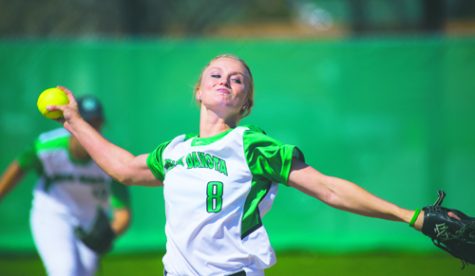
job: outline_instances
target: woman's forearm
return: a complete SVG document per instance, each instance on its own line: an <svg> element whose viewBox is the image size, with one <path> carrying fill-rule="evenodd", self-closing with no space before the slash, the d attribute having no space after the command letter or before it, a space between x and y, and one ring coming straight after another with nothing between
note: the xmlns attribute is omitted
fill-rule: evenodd
<svg viewBox="0 0 475 276"><path fill-rule="evenodd" d="M130 167L127 165L136 157L126 150L112 143L105 138L95 129L81 118L77 118L69 122L69 124L65 126L87 151L89 154L103 170L116 179L121 182L124 183L128 182L130 175Z"/></svg>
<svg viewBox="0 0 475 276"><path fill-rule="evenodd" d="M414 215L414 211L405 209L380 198L370 193L361 187L349 181L335 177L327 176L322 174L311 167L303 163L297 161L293 167L289 177L289 184L294 187L312 196L333 207L362 215L367 216L409 223ZM415 224L415 229L421 229L423 220L423 213L420 214Z"/></svg>
<svg viewBox="0 0 475 276"><path fill-rule="evenodd" d="M127 208L120 208L122 209L118 209L114 210L114 218L111 225L116 235L120 235L126 231L130 224L131 218L131 213L129 209Z"/></svg>
<svg viewBox="0 0 475 276"><path fill-rule="evenodd" d="M65 128L71 132L72 134L101 168L108 174L120 182L126 184L136 184L149 185L153 186L163 184L156 179L148 167L146 162L147 156L146 154L135 156L128 151L112 143L105 138L92 126L82 118L78 109L77 103L71 91L64 87L57 86L67 94L69 101L67 105L48 106L47 109L51 111L57 110L62 112L63 116L60 120Z"/></svg>
<svg viewBox="0 0 475 276"><path fill-rule="evenodd" d="M330 195L323 200L329 205L341 209L367 216L376 217L396 221L409 222L412 216L412 212L408 210L399 207L368 192L359 186L349 181L335 177L325 176L326 185L331 192L327 194Z"/></svg>

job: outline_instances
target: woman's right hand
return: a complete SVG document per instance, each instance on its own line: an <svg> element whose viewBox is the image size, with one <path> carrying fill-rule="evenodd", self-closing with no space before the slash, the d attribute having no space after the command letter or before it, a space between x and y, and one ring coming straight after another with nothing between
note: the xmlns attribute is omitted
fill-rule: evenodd
<svg viewBox="0 0 475 276"><path fill-rule="evenodd" d="M53 105L46 107L50 111L55 111L57 110L62 112L63 116L56 121L60 122L67 130L71 131L72 130L72 126L75 121L82 118L79 112L77 102L73 94L68 88L61 86L57 86L57 89L58 88L65 92L69 100L69 103L65 105Z"/></svg>

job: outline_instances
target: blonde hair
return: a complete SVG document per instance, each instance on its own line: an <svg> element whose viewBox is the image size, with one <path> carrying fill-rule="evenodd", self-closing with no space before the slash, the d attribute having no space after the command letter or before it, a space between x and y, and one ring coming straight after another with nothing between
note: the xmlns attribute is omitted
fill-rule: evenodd
<svg viewBox="0 0 475 276"><path fill-rule="evenodd" d="M194 93L195 99L199 104L199 100L196 99L196 95L199 90L201 84L203 72L208 68L211 63L216 60L222 58L230 58L240 62L246 69L249 75L249 87L247 93L247 102L245 103L240 111L241 119L249 115L254 104L254 83L252 74L250 69L246 62L242 59L234 55L230 54L221 54L211 59L209 63L205 66L201 73L199 78L194 87Z"/></svg>

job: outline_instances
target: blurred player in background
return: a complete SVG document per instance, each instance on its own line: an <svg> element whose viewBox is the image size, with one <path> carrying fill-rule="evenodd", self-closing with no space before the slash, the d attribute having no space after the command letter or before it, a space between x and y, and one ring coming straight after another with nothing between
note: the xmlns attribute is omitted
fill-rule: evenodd
<svg viewBox="0 0 475 276"><path fill-rule="evenodd" d="M62 110L64 115L64 127L71 131L99 165L108 173L123 183L147 185L163 185L166 211L166 223L165 230L167 238L166 253L163 259L166 275L263 275L265 269L273 265L276 259L261 218L270 207L276 193L278 183L289 185L334 207L362 215L409 223L420 231L424 217L418 212L401 208L369 193L360 187L346 180L324 175L305 163L301 151L295 146L281 143L273 139L257 128L238 126L239 121L250 113L254 99L254 91L252 74L245 62L235 56L223 55L215 58L205 67L196 86L194 96L200 107L199 135L181 135L160 145L151 153L137 156L111 143L80 117L72 92L62 88L69 94L69 105L49 107L49 110Z"/></svg>
<svg viewBox="0 0 475 276"><path fill-rule="evenodd" d="M75 137L63 128L41 134L30 149L21 154L7 169L0 179L0 200L17 184L28 171L35 170L40 177L34 189L32 207L30 217L31 228L36 247L49 275L60 276L77 276L94 275L98 266L100 255L108 251L114 238L122 233L128 228L131 218L129 193L127 187L116 182L98 167ZM81 115L95 130L100 131L104 122L103 108L99 100L93 96L84 96L78 99L78 109ZM107 236L94 240L89 239L89 248L81 239L85 234L95 230L97 224L109 229Z"/></svg>

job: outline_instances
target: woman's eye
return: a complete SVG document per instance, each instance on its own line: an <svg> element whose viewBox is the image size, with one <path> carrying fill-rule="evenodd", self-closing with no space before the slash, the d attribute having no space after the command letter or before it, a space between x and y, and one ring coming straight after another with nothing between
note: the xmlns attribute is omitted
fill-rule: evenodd
<svg viewBox="0 0 475 276"><path fill-rule="evenodd" d="M211 77L214 78L219 78L222 76L219 74L211 74Z"/></svg>
<svg viewBox="0 0 475 276"><path fill-rule="evenodd" d="M241 84L242 82L243 81L239 78L232 78L234 79L230 79L235 83Z"/></svg>

